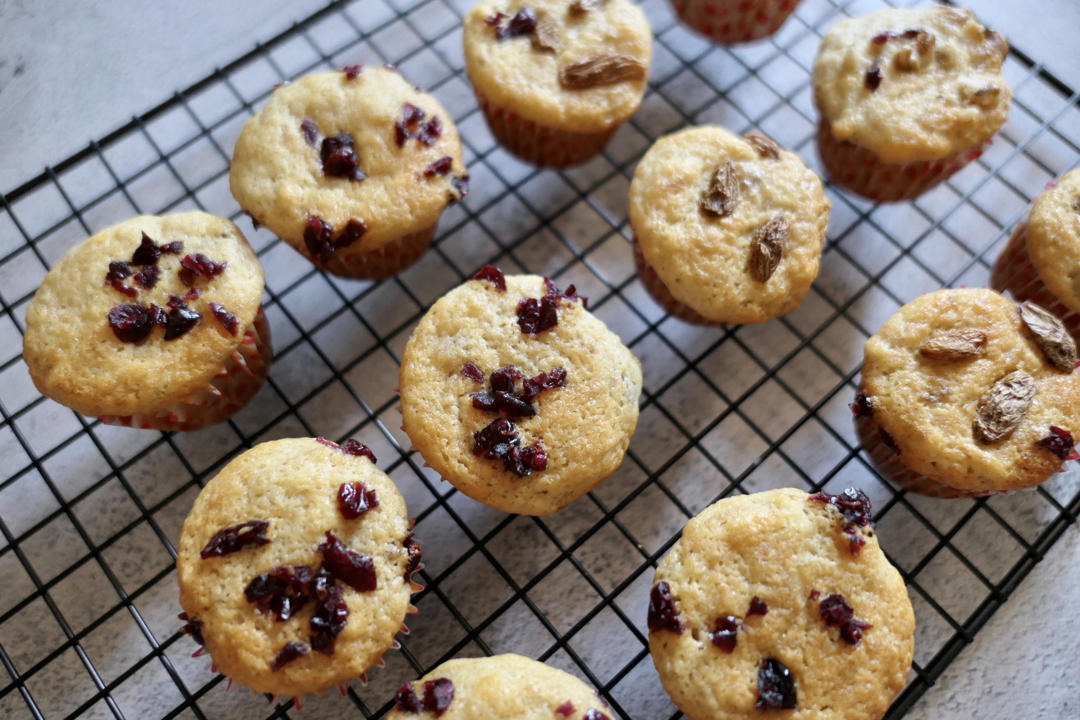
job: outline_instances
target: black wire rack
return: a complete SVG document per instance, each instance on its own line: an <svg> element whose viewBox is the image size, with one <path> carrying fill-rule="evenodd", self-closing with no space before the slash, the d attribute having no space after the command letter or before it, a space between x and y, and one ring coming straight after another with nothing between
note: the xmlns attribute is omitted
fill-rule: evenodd
<svg viewBox="0 0 1080 720"><path fill-rule="evenodd" d="M643 1L656 35L650 85L640 112L619 131L601 157L569 171L536 170L499 149L486 127L463 71L460 20L474 0L365 0L333 3L0 198L0 663L0 717L297 718L296 703L232 689L178 629L174 558L180 525L200 487L237 453L267 439L292 436L356 437L371 446L405 495L425 549L424 586L401 649L345 693L305 699L302 718L385 715L397 685L452 657L517 651L571 671L595 684L618 718L678 718L648 659L645 611L653 569L688 519L718 497L780 486L836 489L856 483L872 496L881 543L907 582L918 620L915 666L888 718L902 717L1080 513L1080 481L1075 470L1059 474L1036 490L988 499L942 501L906 494L880 479L859 450L848 411L866 338L902 303L943 285L985 285L989 267L1034 195L1080 159L1080 107L1077 93L1030 56L1013 48L1004 69L1016 95L1009 121L986 154L943 185L913 202L879 206L828 188L834 206L820 276L798 311L761 325L701 329L664 315L635 277L625 205L633 167L655 137L690 124L719 123L741 133L757 127L817 167L809 74L822 31L842 16L873 9L866 3L805 0L779 33L767 41L729 49L711 45L679 25L663 0ZM424 467L401 430L395 390L398 358L411 329L434 300L488 262L573 282L644 363L645 385L638 430L622 468L594 492L553 516L534 518L500 514L462 496ZM195 208L234 218L252 241L267 271L266 309L277 351L269 382L251 404L227 423L189 435L109 427L40 397L19 354L26 305L50 264L87 235L139 212L157 213ZM444 215L434 249L399 277L377 284L326 277L240 213L228 190L228 161L241 125L277 84L308 72L356 63L389 63L440 99L461 129L474 192Z"/></svg>

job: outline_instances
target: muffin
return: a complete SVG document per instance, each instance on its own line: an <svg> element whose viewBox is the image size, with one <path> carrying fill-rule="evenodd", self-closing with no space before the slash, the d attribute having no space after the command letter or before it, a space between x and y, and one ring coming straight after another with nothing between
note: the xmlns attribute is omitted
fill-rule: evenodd
<svg viewBox="0 0 1080 720"><path fill-rule="evenodd" d="M635 257L641 281L667 312L688 321L706 324L759 322L794 311L816 278L831 205L816 174L805 167L798 156L758 133L740 137L719 126L691 127L657 140L638 164L630 187L629 214L634 235Z"/></svg>
<svg viewBox="0 0 1080 720"><path fill-rule="evenodd" d="M922 9L889 9L837 22L824 36L814 65L813 82L815 103L821 116L818 135L819 150L830 181L878 202L914 198L977 158L1007 117L1012 92L999 72L1009 47L1001 36L978 23L970 11L952 7L936 6Z"/></svg>
<svg viewBox="0 0 1080 720"><path fill-rule="evenodd" d="M466 196L468 175L463 164L460 139L448 112L431 96L420 91L390 68L354 66L341 71L312 74L276 89L265 106L247 121L236 143L230 171L230 187L235 199L257 224L263 224L325 271L346 277L380 279L391 276L418 259L429 246L444 208Z"/></svg>
<svg viewBox="0 0 1080 720"><path fill-rule="evenodd" d="M421 713L431 712L445 720L610 720L609 715L599 708L607 707L593 689L575 677L563 671L515 654L504 654L490 657L452 659L440 665L414 683L404 683L395 696L395 707L387 716L388 720L407 720Z"/></svg>
<svg viewBox="0 0 1080 720"><path fill-rule="evenodd" d="M601 151L618 128L636 111L644 94L651 57L651 30L643 12L628 0L481 0L464 19L464 47L467 72L493 135L508 151L536 165L562 167L582 163Z"/></svg>
<svg viewBox="0 0 1080 720"><path fill-rule="evenodd" d="M473 278L436 301L411 334L402 357L399 381L404 430L428 465L469 497L506 512L534 515L551 514L589 491L615 471L621 463L637 421L642 378L639 361L603 323L588 312L572 285L564 292L548 279L531 275L507 276L487 265Z"/></svg>
<svg viewBox="0 0 1080 720"><path fill-rule="evenodd" d="M351 439L341 446L323 439L298 438L262 443L233 460L201 490L182 528L176 565L185 630L210 653L219 672L255 691L295 697L344 684L380 661L386 649L398 646L394 638L410 608L411 576L418 566L421 550L410 533L405 503L393 482L376 467L371 450Z"/></svg>
<svg viewBox="0 0 1080 720"><path fill-rule="evenodd" d="M730 44L741 43L768 37L778 30L798 4L799 0L757 0L751 3L744 0L672 0L672 4L680 20L698 32L719 43Z"/></svg>
<svg viewBox="0 0 1080 720"><path fill-rule="evenodd" d="M1019 306L990 289L946 289L924 295L901 307L866 343L860 390L853 408L858 436L881 474L904 488L942 497L987 495L1037 485L1060 469L1064 460L1073 456L1073 433L1080 430L1080 377L1075 372L1077 346L1056 317L1030 301Z"/></svg>
<svg viewBox="0 0 1080 720"><path fill-rule="evenodd" d="M719 500L688 522L679 539L657 567L648 610L649 649L665 689L682 712L694 720L739 720L760 716L806 719L880 720L894 697L904 686L913 657L915 618L902 578L885 557L870 525L870 503L859 489L847 489L839 495L809 494L796 489L781 489Z"/></svg>
<svg viewBox="0 0 1080 720"><path fill-rule="evenodd" d="M36 388L44 395L76 411L107 423L165 430L191 430L227 419L253 397L268 373L272 354L269 328L261 309L264 271L240 230L230 221L199 211L160 216L137 216L101 231L69 250L47 274L27 309L23 355Z"/></svg>
<svg viewBox="0 0 1080 720"><path fill-rule="evenodd" d="M1018 301L1030 300L1042 306L1060 318L1074 339L1080 338L1080 167L1066 174L1036 199L1027 218L1016 227L1007 246L994 265L989 285L1000 292L1008 292Z"/></svg>

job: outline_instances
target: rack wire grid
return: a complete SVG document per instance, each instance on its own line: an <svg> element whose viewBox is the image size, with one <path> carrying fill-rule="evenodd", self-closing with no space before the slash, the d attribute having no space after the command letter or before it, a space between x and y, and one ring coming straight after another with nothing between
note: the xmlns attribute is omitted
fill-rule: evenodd
<svg viewBox="0 0 1080 720"><path fill-rule="evenodd" d="M460 20L474 0L368 0L332 4L0 198L0 533L0 662L0 717L290 718L300 707L228 686L179 628L174 559L180 525L200 487L233 456L260 441L291 436L356 437L373 448L415 512L426 563L411 632L367 685L304 700L303 718L384 715L397 686L449 658L515 651L568 670L596 686L618 718L678 718L648 658L645 613L653 569L691 516L719 497L780 486L835 490L855 483L872 496L880 542L907 582L918 621L914 670L887 717L900 718L943 671L1079 513L1080 483L1074 469L1032 491L987 499L935 500L898 491L876 475L855 441L849 410L865 339L904 302L943 285L985 285L989 267L1034 195L1080 158L1078 94L1021 51L1012 49L1004 69L1016 95L1008 123L982 158L916 201L878 206L828 187L833 208L820 276L797 312L761 325L702 328L665 316L635 277L627 220L627 188L636 162L657 136L690 124L718 123L741 133L757 127L817 167L809 74L822 31L841 16L875 10L882 2L806 0L771 40L733 48L714 46L679 25L663 0L642 2L656 34L650 84L643 105L598 158L559 173L526 165L496 146L463 72ZM573 282L643 362L645 385L637 433L622 468L593 493L545 518L504 515L466 498L425 468L402 432L395 391L398 359L412 327L435 299L488 262ZM266 270L265 306L277 351L270 378L253 402L229 422L194 433L173 434L112 427L70 411L36 393L19 353L26 305L49 266L89 234L138 212L160 213L194 208L234 218L251 239ZM326 276L240 213L227 188L232 145L248 115L282 82L308 72L356 63L389 63L440 99L462 130L473 194L445 213L434 249L397 278L375 284Z"/></svg>

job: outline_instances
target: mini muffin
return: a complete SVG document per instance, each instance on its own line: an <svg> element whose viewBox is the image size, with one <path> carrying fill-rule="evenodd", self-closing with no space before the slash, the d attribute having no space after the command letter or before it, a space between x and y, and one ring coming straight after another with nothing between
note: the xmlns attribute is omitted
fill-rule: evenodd
<svg viewBox="0 0 1080 720"><path fill-rule="evenodd" d="M199 494L182 527L177 562L183 629L208 650L218 671L255 691L290 696L316 693L347 682L381 661L385 650L398 646L394 638L410 608L411 576L419 565L420 549L410 532L405 503L393 482L376 467L372 451L352 439L340 445L321 439L299 438L262 443L231 461Z"/></svg>
<svg viewBox="0 0 1080 720"><path fill-rule="evenodd" d="M639 361L603 323L588 312L572 285L563 293L548 279L530 275L504 276L499 269L486 265L476 277L441 297L423 317L409 339L402 358L399 382L404 430L428 465L469 497L506 512L534 515L551 514L595 487L619 467L636 425L642 378Z"/></svg>
<svg viewBox="0 0 1080 720"><path fill-rule="evenodd" d="M781 489L722 499L688 521L679 540L658 565L648 607L649 649L665 689L681 711L694 720L740 720L761 716L803 720L879 720L904 684L913 659L915 619L903 580L884 555L871 528L870 503L863 491L851 488L836 496Z"/></svg>
<svg viewBox="0 0 1080 720"><path fill-rule="evenodd" d="M463 199L468 189L459 136L448 112L431 96L418 90L391 68L356 66L341 71L313 74L277 88L266 105L247 121L236 143L230 171L230 188L237 201L256 223L264 225L324 270L347 277L379 279L391 276L418 259L430 244L440 215L448 204Z"/></svg>
<svg viewBox="0 0 1080 720"><path fill-rule="evenodd" d="M1044 307L1059 317L1074 338L1080 338L1080 167L1068 173L1035 200L1028 217L1017 226L1005 250L996 262L991 275L990 287L1003 292L1008 291L1018 301L1030 300Z"/></svg>
<svg viewBox="0 0 1080 720"><path fill-rule="evenodd" d="M816 277L831 206L819 177L802 163L798 156L758 133L740 137L717 125L688 128L657 140L638 164L630 187L630 220L635 236L635 257L642 282L669 313L688 321L706 324L760 322L795 310Z"/></svg>
<svg viewBox="0 0 1080 720"><path fill-rule="evenodd" d="M999 72L1009 47L1001 36L978 23L970 11L952 7L936 6L922 9L887 9L836 23L824 36L815 62L813 80L815 102L821 117L818 136L819 150L830 181L874 200L891 201L912 198L941 182L978 156L1006 119L1012 92Z"/></svg>
<svg viewBox="0 0 1080 720"><path fill-rule="evenodd" d="M263 270L240 230L230 221L199 211L160 216L139 216L105 229L74 247L49 271L28 307L23 352L32 380L41 393L84 415L95 416L108 423L164 430L190 430L228 419L256 393L268 372L272 353L268 325L262 313Z"/></svg>
<svg viewBox="0 0 1080 720"><path fill-rule="evenodd" d="M536 165L563 167L584 162L602 150L619 126L636 111L644 95L651 58L651 30L643 12L628 0L481 0L464 19L464 42L466 69L488 123L497 140L509 151Z"/></svg>
<svg viewBox="0 0 1080 720"><path fill-rule="evenodd" d="M452 659L440 665L414 683L404 683L395 696L395 707L387 716L388 720L407 720L420 714L452 720L611 720L602 708L607 707L593 689L572 675L534 660L514 654L504 654L490 657Z"/></svg>
<svg viewBox="0 0 1080 720"><path fill-rule="evenodd" d="M676 13L682 21L698 32L719 43L728 44L742 43L767 37L777 31L798 4L799 0L757 0L751 3L744 0L671 0Z"/></svg>
<svg viewBox="0 0 1080 720"><path fill-rule="evenodd" d="M1077 358L1075 343L1055 316L1029 301L1019 306L990 289L946 289L924 295L901 307L866 344L860 392L853 407L859 437L882 475L907 489L944 497L985 495L1037 485L1061 468L1073 451L1073 433L1080 431L1080 378L1074 370Z"/></svg>

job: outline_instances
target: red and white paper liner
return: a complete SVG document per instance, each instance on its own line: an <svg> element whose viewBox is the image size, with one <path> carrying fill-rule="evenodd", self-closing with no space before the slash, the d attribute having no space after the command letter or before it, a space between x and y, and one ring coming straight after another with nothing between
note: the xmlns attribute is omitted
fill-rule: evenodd
<svg viewBox="0 0 1080 720"><path fill-rule="evenodd" d="M836 139L831 130L831 124L824 118L819 122L818 149L829 180L835 184L872 200L881 202L896 201L914 198L945 180L981 155L990 141L937 160L902 163L885 163L872 151L846 141Z"/></svg>
<svg viewBox="0 0 1080 720"><path fill-rule="evenodd" d="M1080 343L1080 314L1072 310L1061 302L1044 283L1032 261L1027 248L1027 218L1015 228L1005 249L999 256L992 269L989 286L1001 293L1008 292L1019 303L1031 301L1041 306L1062 320L1067 331Z"/></svg>
<svg viewBox="0 0 1080 720"><path fill-rule="evenodd" d="M708 319L689 306L674 297L652 267L643 256L637 236L633 236L633 248L635 263L639 278L654 300L670 315L690 323L699 325L714 326L723 324Z"/></svg>
<svg viewBox="0 0 1080 720"><path fill-rule="evenodd" d="M326 271L342 277L357 279L381 280L394 276L417 261L429 248L435 235L438 221L429 227L403 236L374 250L366 252L350 253L342 251L335 252L327 263L322 263L317 260L312 261L319 267Z"/></svg>
<svg viewBox="0 0 1080 720"><path fill-rule="evenodd" d="M561 168L580 164L585 162L601 152L619 127L619 124L599 133L579 133L538 124L503 108L495 106L480 92L476 91L479 103L491 131L501 145L516 156L535 165Z"/></svg>
<svg viewBox="0 0 1080 720"><path fill-rule="evenodd" d="M718 43L731 44L746 42L770 36L779 29L798 4L799 0L671 0L678 17L688 26Z"/></svg>
<svg viewBox="0 0 1080 720"><path fill-rule="evenodd" d="M221 371L203 388L192 397L173 406L152 412L129 415L103 415L98 418L106 424L170 431L188 431L224 421L243 407L257 392L268 374L273 353L271 343L269 325L260 306L253 321L247 328L239 345L225 360Z"/></svg>

